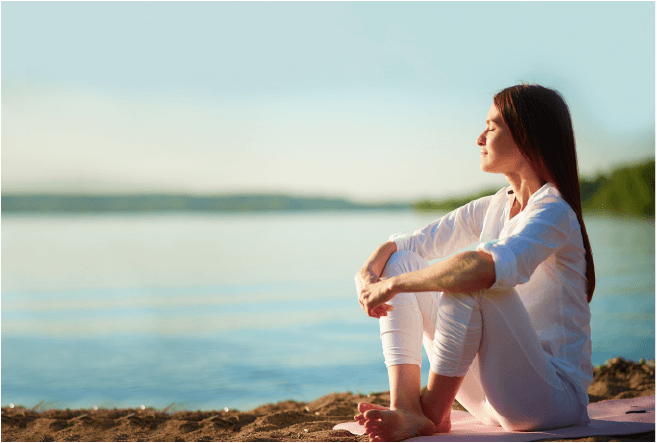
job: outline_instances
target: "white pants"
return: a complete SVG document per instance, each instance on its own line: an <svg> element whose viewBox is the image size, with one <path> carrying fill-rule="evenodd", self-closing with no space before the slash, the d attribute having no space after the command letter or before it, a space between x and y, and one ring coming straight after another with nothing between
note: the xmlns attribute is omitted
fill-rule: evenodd
<svg viewBox="0 0 657 443"><path fill-rule="evenodd" d="M436 292L399 293L389 302L395 309L379 320L386 365L413 364L420 366L422 342L429 357L431 370L436 374L448 376L466 376L456 398L467 410L485 424L501 426L506 430L545 430L587 422L586 407L578 400L575 389L567 379L559 375L546 356L526 310L515 290L503 291L484 291L468 294L447 294ZM403 251L392 254L383 271L382 279L428 267L427 262L417 254L409 251Z"/></svg>

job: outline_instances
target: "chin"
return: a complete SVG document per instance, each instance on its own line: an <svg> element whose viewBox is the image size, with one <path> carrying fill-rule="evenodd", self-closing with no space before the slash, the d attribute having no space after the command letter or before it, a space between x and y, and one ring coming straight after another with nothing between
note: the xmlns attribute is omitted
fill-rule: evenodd
<svg viewBox="0 0 657 443"><path fill-rule="evenodd" d="M492 163L492 165L490 161L485 161L485 159L481 159L483 160L480 163L480 168L483 172L492 173L503 173L505 172L505 168L500 166L499 164Z"/></svg>

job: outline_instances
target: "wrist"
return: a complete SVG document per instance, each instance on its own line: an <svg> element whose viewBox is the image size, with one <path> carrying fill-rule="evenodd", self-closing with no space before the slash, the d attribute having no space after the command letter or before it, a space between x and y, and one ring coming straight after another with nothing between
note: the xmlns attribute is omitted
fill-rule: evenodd
<svg viewBox="0 0 657 443"><path fill-rule="evenodd" d="M393 296L397 294L399 291L399 280L397 276L395 276L385 280L387 282L386 289L389 295Z"/></svg>

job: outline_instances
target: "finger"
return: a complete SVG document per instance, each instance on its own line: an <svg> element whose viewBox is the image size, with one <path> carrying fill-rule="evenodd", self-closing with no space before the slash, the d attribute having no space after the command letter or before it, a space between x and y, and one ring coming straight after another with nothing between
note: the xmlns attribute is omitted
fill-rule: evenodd
<svg viewBox="0 0 657 443"><path fill-rule="evenodd" d="M387 310L385 310L382 306L378 306L371 310L372 314L372 317L380 318L382 316L386 316L387 314Z"/></svg>
<svg viewBox="0 0 657 443"><path fill-rule="evenodd" d="M387 304L382 304L376 307L379 309L384 313L395 310L393 309L395 308L391 305Z"/></svg>

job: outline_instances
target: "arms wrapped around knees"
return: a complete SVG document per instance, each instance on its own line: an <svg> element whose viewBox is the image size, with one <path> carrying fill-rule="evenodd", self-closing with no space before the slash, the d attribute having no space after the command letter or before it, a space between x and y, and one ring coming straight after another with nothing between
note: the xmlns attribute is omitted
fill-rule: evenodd
<svg viewBox="0 0 657 443"><path fill-rule="evenodd" d="M464 376L477 352L481 341L482 321L479 306L480 292L471 294L442 294L438 292L400 292L388 302L394 307L394 311L380 319L381 335L386 365L409 364L421 365L421 348L423 340L423 331L431 344L427 349L432 369L435 373L447 376ZM428 268L428 263L419 255L410 251L401 251L393 254L389 259L383 271L382 278L388 279Z"/></svg>
<svg viewBox="0 0 657 443"><path fill-rule="evenodd" d="M424 269L392 278L390 284L393 292L416 292L437 291L451 293L470 293L490 288L495 282L495 265L492 255L484 251L466 251L434 264Z"/></svg>
<svg viewBox="0 0 657 443"><path fill-rule="evenodd" d="M458 254L424 269L396 276L382 281L380 277L383 268L390 255L396 251L396 245L391 241L380 246L370 257L356 277L360 305L368 315L378 318L386 314L390 309L390 305L386 303L399 293L437 291L451 293L470 293L490 288L495 282L495 265L492 255L484 251L468 251Z"/></svg>

